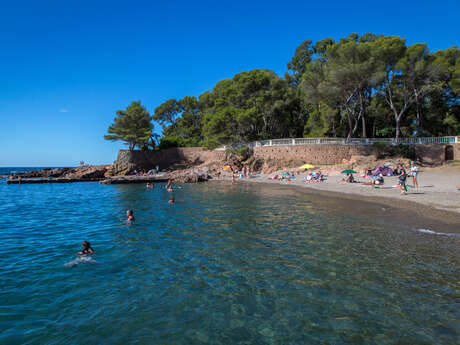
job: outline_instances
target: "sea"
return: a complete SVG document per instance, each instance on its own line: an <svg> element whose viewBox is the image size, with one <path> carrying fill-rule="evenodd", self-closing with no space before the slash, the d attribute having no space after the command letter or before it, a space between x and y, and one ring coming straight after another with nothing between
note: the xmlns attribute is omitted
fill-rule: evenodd
<svg viewBox="0 0 460 345"><path fill-rule="evenodd" d="M105 185L89 183L9 185L0 180L0 344L386 344L458 344L460 337L460 238L454 233L443 233L435 228L416 228L387 214L391 209L376 205L369 205L287 188L283 186L252 183L213 182L175 186L175 204L167 203L171 195L160 182L153 189L140 185ZM81 257L76 254L84 240L89 241L96 253L90 257ZM129 208L134 211L135 221L126 222L126 212Z"/></svg>

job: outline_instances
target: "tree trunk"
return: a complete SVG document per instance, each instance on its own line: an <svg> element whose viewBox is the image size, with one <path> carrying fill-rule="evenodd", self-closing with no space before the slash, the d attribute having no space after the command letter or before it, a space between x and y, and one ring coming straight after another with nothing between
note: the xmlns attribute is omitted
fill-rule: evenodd
<svg viewBox="0 0 460 345"><path fill-rule="evenodd" d="M420 106L417 95L416 93L416 119L417 125L416 123L417 131L417 136L420 136L422 127L421 124L421 113Z"/></svg>
<svg viewBox="0 0 460 345"><path fill-rule="evenodd" d="M352 135L353 126L352 123L351 117L349 113L348 112L347 110L347 116L349 127L348 136L347 134L347 139L350 139Z"/></svg>
<svg viewBox="0 0 460 345"><path fill-rule="evenodd" d="M395 131L396 129L395 137L397 140L400 136L400 118L397 116L395 116Z"/></svg>
<svg viewBox="0 0 460 345"><path fill-rule="evenodd" d="M363 138L367 138L367 131L365 118L366 117L362 116L362 136Z"/></svg>

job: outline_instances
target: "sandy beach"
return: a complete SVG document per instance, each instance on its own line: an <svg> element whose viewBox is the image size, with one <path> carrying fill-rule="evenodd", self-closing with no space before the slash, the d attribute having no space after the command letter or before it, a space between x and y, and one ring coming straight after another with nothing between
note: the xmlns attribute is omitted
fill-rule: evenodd
<svg viewBox="0 0 460 345"><path fill-rule="evenodd" d="M314 193L325 196L351 200L359 212L359 202L374 203L391 208L396 212L400 210L410 210L416 224L417 218L422 216L424 220L431 219L430 225L435 226L441 222L448 226L450 230L458 228L456 232L460 232L460 191L456 188L460 183L460 165L449 165L435 168L421 168L418 178L420 188L412 188L412 178L408 176L407 183L409 187L406 195L401 195L397 185L397 177L385 177L385 184L376 188L362 183L371 180L367 178L363 178L360 174L355 174L356 183L343 183L339 182L345 176L337 172L328 173L326 181L319 183L304 183L305 173L297 175L295 180L272 180L268 177L283 173L281 171L270 174L260 174L255 177L239 179L235 179L235 183L264 183L280 185L299 192Z"/></svg>

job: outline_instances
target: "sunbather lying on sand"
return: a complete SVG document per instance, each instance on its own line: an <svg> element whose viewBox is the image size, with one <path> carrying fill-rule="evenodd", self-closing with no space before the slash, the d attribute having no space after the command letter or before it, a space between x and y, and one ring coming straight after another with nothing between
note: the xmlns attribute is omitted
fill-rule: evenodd
<svg viewBox="0 0 460 345"><path fill-rule="evenodd" d="M372 185L370 186L377 185L382 185L384 184L384 180L383 176L380 175L380 176L375 179L371 181L365 182L362 183L365 185Z"/></svg>

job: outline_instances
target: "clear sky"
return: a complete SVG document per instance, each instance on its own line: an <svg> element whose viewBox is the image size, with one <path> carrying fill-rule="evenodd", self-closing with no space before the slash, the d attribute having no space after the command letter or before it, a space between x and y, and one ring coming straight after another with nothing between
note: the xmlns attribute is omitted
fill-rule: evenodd
<svg viewBox="0 0 460 345"><path fill-rule="evenodd" d="M105 141L103 137L118 109L123 109L133 100L141 100L150 112L166 99L200 94L212 88L219 80L232 77L236 73L257 68L269 68L282 76L297 46L305 39L318 40L328 37L337 39L353 32L398 35L407 39L408 44L427 42L431 50L443 49L460 44L459 22L460 0L345 1L341 0L317 1L223 1L97 1L12 1L0 0L0 166L76 166L80 160L93 164L112 163L123 144Z"/></svg>

